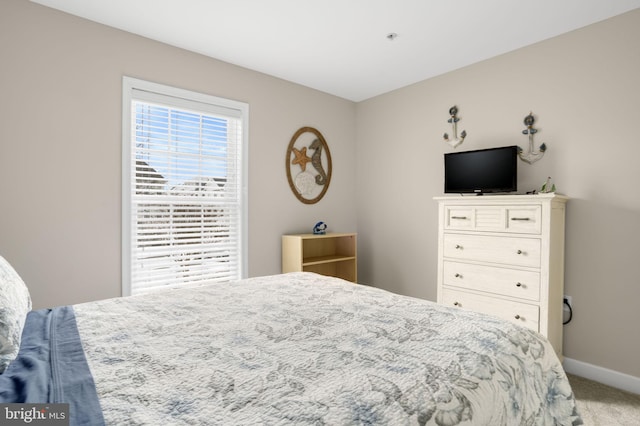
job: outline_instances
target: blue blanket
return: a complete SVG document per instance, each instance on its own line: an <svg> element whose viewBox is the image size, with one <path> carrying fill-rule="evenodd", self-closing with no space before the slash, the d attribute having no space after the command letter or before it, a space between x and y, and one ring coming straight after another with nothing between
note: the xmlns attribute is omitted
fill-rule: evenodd
<svg viewBox="0 0 640 426"><path fill-rule="evenodd" d="M70 425L105 425L94 382L85 357L76 323L74 309L70 306L51 309L44 309L30 312L27 317L23 333L21 347L18 356L0 376L0 403L68 403Z"/></svg>

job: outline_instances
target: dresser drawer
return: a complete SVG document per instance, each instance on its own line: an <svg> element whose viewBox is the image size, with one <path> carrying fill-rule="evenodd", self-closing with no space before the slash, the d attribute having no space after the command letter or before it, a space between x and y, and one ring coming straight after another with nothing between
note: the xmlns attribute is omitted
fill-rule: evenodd
<svg viewBox="0 0 640 426"><path fill-rule="evenodd" d="M519 266L539 267L541 260L541 241L536 238L525 238L492 236L465 234L445 233L443 237L443 258L478 261Z"/></svg>
<svg viewBox="0 0 640 426"><path fill-rule="evenodd" d="M454 205L445 207L445 229L456 230L485 231L494 232L503 232L527 234L541 234L541 218L542 210L541 205L533 205L513 206L502 206L496 205L474 206Z"/></svg>
<svg viewBox="0 0 640 426"><path fill-rule="evenodd" d="M444 288L442 296L442 304L449 306L475 311L495 316L529 328L539 332L539 307L535 305L494 298L494 297L475 294Z"/></svg>
<svg viewBox="0 0 640 426"><path fill-rule="evenodd" d="M443 284L447 286L452 286L501 295L509 296L536 302L540 301L540 273L536 272L480 265L449 261L444 261L443 266Z"/></svg>
<svg viewBox="0 0 640 426"><path fill-rule="evenodd" d="M474 208L463 206L452 206L446 208L445 215L445 229L473 230L475 226L474 215Z"/></svg>
<svg viewBox="0 0 640 426"><path fill-rule="evenodd" d="M520 233L541 234L541 205L533 205L530 206L506 207L506 222L507 232Z"/></svg>
<svg viewBox="0 0 640 426"><path fill-rule="evenodd" d="M446 208L445 214L446 220L445 225L445 229L458 230L469 230L474 231L478 230L491 231L497 231L504 232L506 228L505 223L505 208L498 206L484 206L480 207L462 206L450 206Z"/></svg>

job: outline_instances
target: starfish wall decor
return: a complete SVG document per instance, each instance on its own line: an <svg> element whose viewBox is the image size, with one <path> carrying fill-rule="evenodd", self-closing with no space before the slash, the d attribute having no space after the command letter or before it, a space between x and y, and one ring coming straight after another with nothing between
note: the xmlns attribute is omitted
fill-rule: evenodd
<svg viewBox="0 0 640 426"><path fill-rule="evenodd" d="M313 204L319 201L327 191L330 181L332 169L331 157L327 143L319 131L311 127L303 127L296 132L291 140L286 154L287 178L293 194L302 202L306 204ZM308 150L313 151L311 156L307 155ZM307 168L308 162L312 166Z"/></svg>
<svg viewBox="0 0 640 426"><path fill-rule="evenodd" d="M292 164L299 164L303 172L306 171L306 164L311 161L312 161L312 159L306 155L307 147L301 147L303 148L299 150L295 148L291 149L296 157L292 160Z"/></svg>

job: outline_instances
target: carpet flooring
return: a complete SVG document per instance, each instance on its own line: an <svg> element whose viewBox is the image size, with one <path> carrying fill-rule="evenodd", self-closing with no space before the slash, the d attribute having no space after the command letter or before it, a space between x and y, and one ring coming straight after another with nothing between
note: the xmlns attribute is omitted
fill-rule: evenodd
<svg viewBox="0 0 640 426"><path fill-rule="evenodd" d="M640 396L601 384L578 376L567 374L573 390L577 403L578 410L586 426L640 426Z"/></svg>

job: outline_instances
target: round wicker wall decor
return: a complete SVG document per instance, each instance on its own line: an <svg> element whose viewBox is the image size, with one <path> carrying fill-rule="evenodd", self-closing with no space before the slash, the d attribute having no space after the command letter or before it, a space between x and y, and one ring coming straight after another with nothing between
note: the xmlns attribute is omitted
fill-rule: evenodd
<svg viewBox="0 0 640 426"><path fill-rule="evenodd" d="M293 136L289 144L286 155L286 169L289 186L296 197L305 204L313 204L319 202L327 191L330 183L332 171L332 164L329 148L323 136L317 129L310 127L301 127Z"/></svg>

